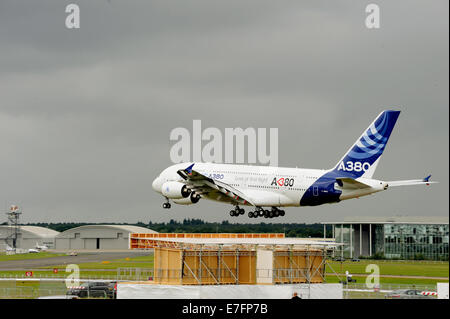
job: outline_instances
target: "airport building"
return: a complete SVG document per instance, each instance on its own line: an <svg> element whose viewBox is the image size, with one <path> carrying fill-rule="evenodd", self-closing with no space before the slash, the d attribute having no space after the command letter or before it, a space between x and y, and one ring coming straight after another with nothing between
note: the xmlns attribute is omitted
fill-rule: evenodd
<svg viewBox="0 0 450 319"><path fill-rule="evenodd" d="M332 235L338 243L344 244L337 247L335 253L336 257L348 258L369 257L369 256L390 259L416 259L439 260L448 260L449 254L449 222L448 217L376 217L370 218L364 217L346 218L339 222L323 222L324 228L324 237L326 237L326 230L327 226L331 226L332 230Z"/></svg>
<svg viewBox="0 0 450 319"><path fill-rule="evenodd" d="M24 249L28 249L35 248L37 244L41 246L46 246L50 249L54 249L54 241L59 232L47 228L35 226L20 226L16 227L8 225L0 225L0 250L6 249L6 246L14 247L15 246ZM16 241L14 246L14 240Z"/></svg>
<svg viewBox="0 0 450 319"><path fill-rule="evenodd" d="M58 234L55 238L55 250L62 250L82 249L91 250L100 249L113 250L129 249L129 239L131 233L156 233L155 231L141 227L129 225L86 225L69 229Z"/></svg>

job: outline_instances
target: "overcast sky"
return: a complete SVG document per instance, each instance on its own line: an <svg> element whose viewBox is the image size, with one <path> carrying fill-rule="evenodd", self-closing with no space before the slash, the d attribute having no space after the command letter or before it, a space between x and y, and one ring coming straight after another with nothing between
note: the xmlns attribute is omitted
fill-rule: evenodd
<svg viewBox="0 0 450 319"><path fill-rule="evenodd" d="M101 0L43 1L1 0L0 5L0 203L5 212L11 203L23 207L22 222L157 222L198 217L208 221L259 222L268 220L228 217L230 206L204 200L190 206L173 205L171 210L162 210L163 198L151 189L152 180L170 163L169 152L174 143L169 140L170 131L178 126L192 130L193 119L201 119L203 128L279 128L279 164L284 167L331 168L383 109L398 109L402 112L374 177L386 180L421 178L429 174L441 183L426 187L415 186L391 189L371 196L318 207L288 208L285 217L269 220L275 222L316 222L354 216L449 216L449 195L448 4L447 0L419 1L244 1L240 0L138 1ZM379 4L381 21L380 29L367 29L365 7L372 2ZM65 8L71 2L80 6L80 29L67 29ZM0 222L7 221L3 213Z"/></svg>

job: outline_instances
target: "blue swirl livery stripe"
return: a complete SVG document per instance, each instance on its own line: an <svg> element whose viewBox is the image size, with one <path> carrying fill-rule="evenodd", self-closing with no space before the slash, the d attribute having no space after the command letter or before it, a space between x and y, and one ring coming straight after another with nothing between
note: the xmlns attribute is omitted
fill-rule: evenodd
<svg viewBox="0 0 450 319"><path fill-rule="evenodd" d="M389 138L398 118L400 111L393 111L389 110L381 113L376 119L356 142L342 160L343 164L346 165L350 162L354 164L358 162L361 166L368 167L375 163L375 162L382 154L388 142ZM346 171L344 175L346 175L355 178L362 176L364 174L364 170L355 170L351 171ZM339 169L339 163L335 170Z"/></svg>

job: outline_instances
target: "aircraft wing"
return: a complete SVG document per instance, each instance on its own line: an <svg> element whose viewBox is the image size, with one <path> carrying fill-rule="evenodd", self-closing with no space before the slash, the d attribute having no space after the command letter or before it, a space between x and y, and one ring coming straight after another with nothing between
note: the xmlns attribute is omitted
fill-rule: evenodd
<svg viewBox="0 0 450 319"><path fill-rule="evenodd" d="M391 181L387 182L390 188L391 187L401 186L418 185L428 185L434 183L439 183L434 181L429 181L431 175L428 176L422 179L411 180Z"/></svg>
<svg viewBox="0 0 450 319"><path fill-rule="evenodd" d="M178 170L177 172L185 181L185 183L191 190L200 195L205 194L212 192L219 192L231 198L232 202L239 204L250 204L256 206L247 196L235 188L223 182L216 180L210 178L192 169L194 165L194 164L183 170Z"/></svg>

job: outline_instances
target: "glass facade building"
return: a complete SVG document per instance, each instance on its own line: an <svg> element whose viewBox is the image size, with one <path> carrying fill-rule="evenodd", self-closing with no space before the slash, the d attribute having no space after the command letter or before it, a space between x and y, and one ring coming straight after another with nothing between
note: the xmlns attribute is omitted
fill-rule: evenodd
<svg viewBox="0 0 450 319"><path fill-rule="evenodd" d="M325 224L331 224L333 236L337 243L343 243L335 250L335 256L344 258L373 257L392 259L414 259L437 260L448 260L449 254L449 223L403 222L372 222L374 223L352 221L354 222L330 223L322 223Z"/></svg>

